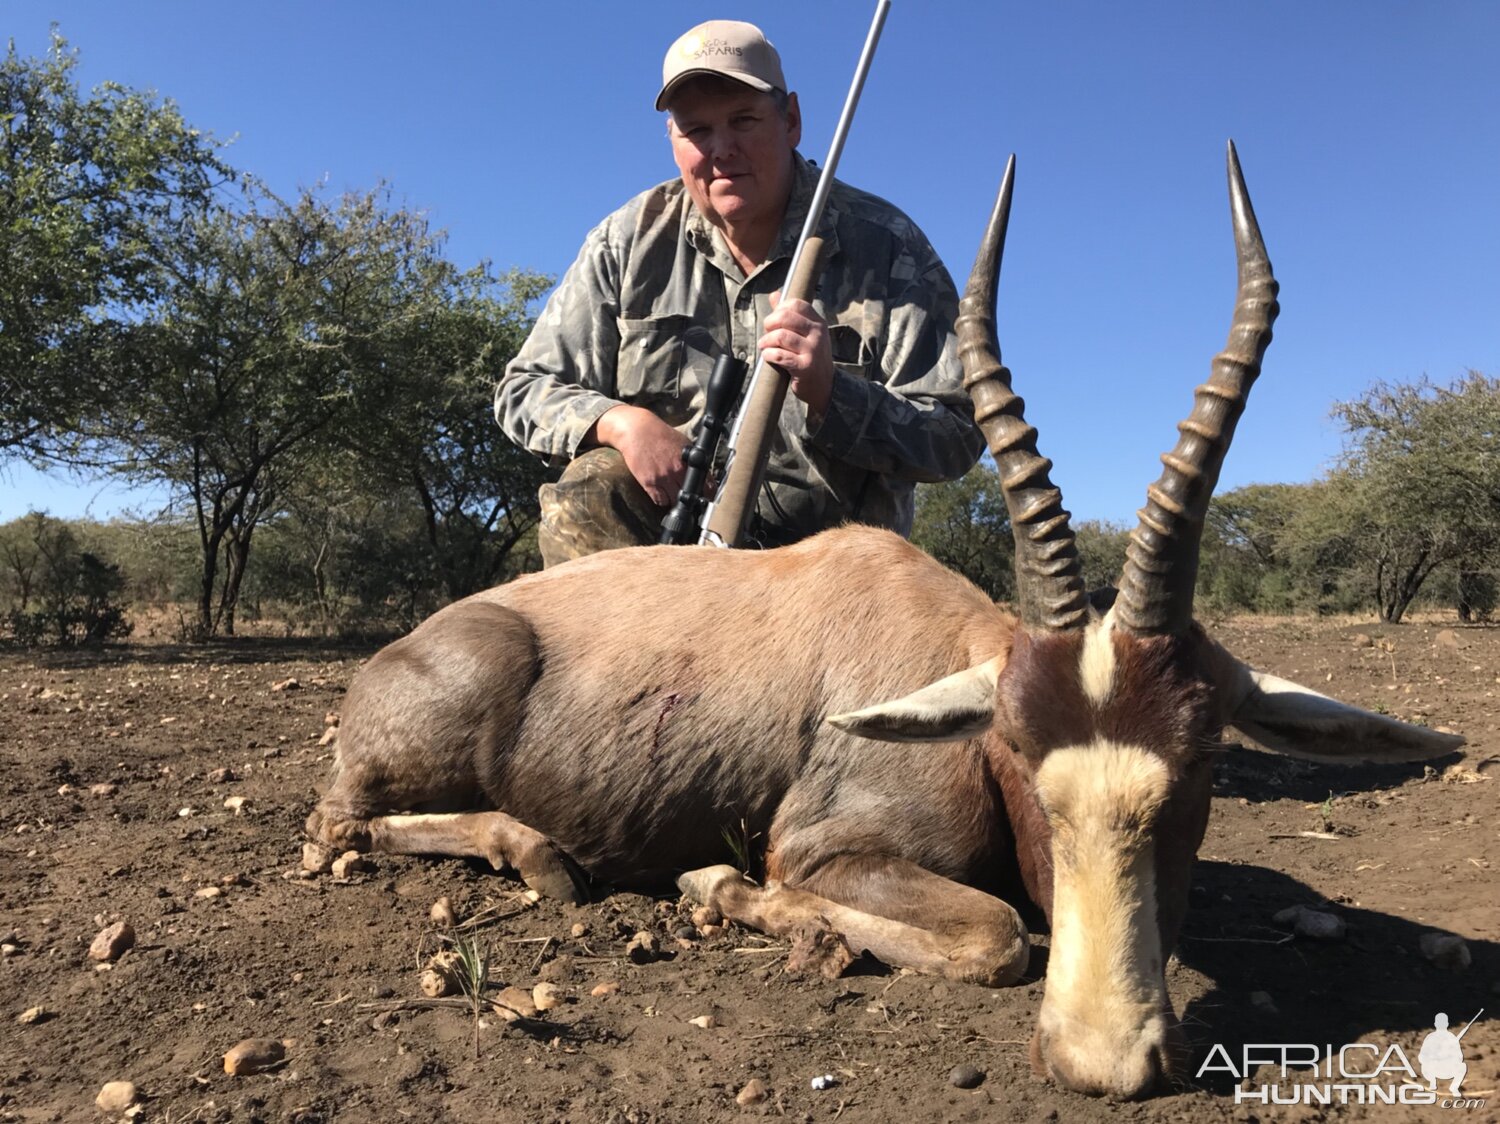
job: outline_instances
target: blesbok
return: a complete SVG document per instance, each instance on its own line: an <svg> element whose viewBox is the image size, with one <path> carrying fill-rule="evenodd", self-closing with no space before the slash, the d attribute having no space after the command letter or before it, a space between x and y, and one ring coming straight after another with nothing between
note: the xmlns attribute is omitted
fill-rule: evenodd
<svg viewBox="0 0 1500 1124"><path fill-rule="evenodd" d="M1163 974L1188 900L1190 868L1210 811L1210 750L1229 723L1270 749L1317 760L1413 761L1448 750L1463 740L1359 710L1242 665L1191 618L1201 525L1226 450L1269 339L1277 289L1231 145L1228 172L1240 277L1232 330L1141 513L1114 603L1086 597L1069 522L994 342L994 296L1011 196L1012 161L964 298L958 328L967 385L998 465L1014 529L1019 619L893 533L850 525L771 552L652 546L595 555L456 602L370 659L344 702L337 777L307 824L314 837L339 848L483 857L546 894L581 901L584 875L606 885L678 877L683 890L741 923L779 934L820 921L887 963L996 986L1013 983L1028 965L1028 932L998 891L1028 895L1051 922L1051 951L1032 1057L1036 1069L1081 1092L1140 1096L1173 1071L1183 1053ZM725 827L767 841L763 886L726 865Z"/></svg>

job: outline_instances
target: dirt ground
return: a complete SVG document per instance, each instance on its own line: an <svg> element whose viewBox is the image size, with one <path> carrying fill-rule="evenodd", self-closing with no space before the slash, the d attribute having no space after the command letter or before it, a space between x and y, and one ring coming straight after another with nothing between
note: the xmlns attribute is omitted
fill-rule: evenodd
<svg viewBox="0 0 1500 1124"><path fill-rule="evenodd" d="M745 930L685 938L686 908L674 900L619 895L579 908L530 901L479 862L378 857L373 873L299 878L303 823L333 753L319 738L365 652L256 641L203 650L144 644L97 653L0 658L0 1122L105 1120L93 1101L106 1081L129 1080L139 1087L138 1119L153 1121L701 1121L760 1115L811 1121L1497 1120L1500 1098L1497 794L1500 790L1500 629L1244 620L1214 631L1252 664L1368 707L1465 733L1467 750L1434 766L1326 768L1232 748L1216 767L1215 808L1169 985L1195 1043L1194 1072L1218 1042L1236 1060L1244 1043L1399 1044L1412 1060L1437 1011L1449 1014L1455 1031L1482 1007L1491 1008L1464 1037L1465 1096L1489 1100L1482 1108L1276 1108L1234 1103L1235 1078L1212 1072L1191 1089L1140 1103L1114 1104L1064 1092L1031 1076L1026 1058L1043 982L992 992L860 962L841 980L788 976L784 946ZM428 908L445 894L492 951L496 984L557 983L569 1001L524 1025L454 1009L399 1009L418 992L418 967L440 942ZM258 1076L226 1076L222 1055L247 1036L289 1040L284 1065ZM1294 938L1272 916L1289 905L1322 903L1348 923L1343 940ZM136 945L106 969L87 956L96 932L122 918L134 926ZM1433 929L1465 938L1473 965L1445 970L1422 955L1419 939ZM640 929L655 932L669 957L642 965L625 958L627 940ZM754 1077L769 1090L760 1106L738 1107L735 1095ZM967 1063L985 1075L976 1089L954 1088L949 1071ZM815 1091L809 1079L825 1073L838 1083Z"/></svg>

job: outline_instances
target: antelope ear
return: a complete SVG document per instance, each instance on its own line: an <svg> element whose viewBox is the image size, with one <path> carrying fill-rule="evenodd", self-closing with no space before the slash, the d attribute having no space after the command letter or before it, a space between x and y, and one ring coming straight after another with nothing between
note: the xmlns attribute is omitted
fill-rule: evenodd
<svg viewBox="0 0 1500 1124"><path fill-rule="evenodd" d="M838 728L874 740L902 742L937 742L958 740L978 734L988 728L994 718L995 686L1002 658L995 658L939 680L907 696L860 710L826 717L826 722Z"/></svg>
<svg viewBox="0 0 1500 1124"><path fill-rule="evenodd" d="M1265 748L1297 758L1332 763L1394 763L1426 760L1452 751L1466 742L1460 735L1442 733L1348 705L1290 681L1257 671L1231 657L1238 704L1227 721Z"/></svg>

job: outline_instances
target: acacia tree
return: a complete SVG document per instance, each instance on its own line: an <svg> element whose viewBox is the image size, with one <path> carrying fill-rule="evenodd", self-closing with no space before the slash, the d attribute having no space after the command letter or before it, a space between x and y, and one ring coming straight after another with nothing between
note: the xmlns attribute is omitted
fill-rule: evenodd
<svg viewBox="0 0 1500 1124"><path fill-rule="evenodd" d="M176 256L163 264L162 290L146 321L135 330L138 374L126 397L127 407L103 420L93 435L112 455L113 469L139 481L167 481L196 522L201 552L197 632L234 634L236 608L256 529L279 512L286 486L317 458L330 426L383 394L380 387L401 376L391 348L407 323L423 319L442 294L430 281L441 243L418 214L388 207L380 191L328 202L305 191L290 205L263 193L251 197L245 211L215 210L190 222Z"/></svg>
<svg viewBox="0 0 1500 1124"><path fill-rule="evenodd" d="M536 489L549 475L541 460L510 442L493 419L495 381L524 341L532 322L529 307L552 284L549 278L517 271L497 279L482 265L465 273L437 270L432 282L443 298L427 305L426 315L405 321L391 347L403 374L383 385L388 398L370 403L360 415L369 425L344 435L365 459L370 477L410 491L420 506L433 569L448 599L456 599L491 586L527 566L526 550L540 515Z"/></svg>
<svg viewBox="0 0 1500 1124"><path fill-rule="evenodd" d="M1004 600L1014 596L1013 556L1014 541L998 473L992 461L983 459L961 479L918 486L911 540L942 563L964 575L993 599Z"/></svg>
<svg viewBox="0 0 1500 1124"><path fill-rule="evenodd" d="M184 216L200 210L233 174L217 155L220 144L187 124L173 102L111 82L80 94L74 74L79 58L55 28L45 58L21 58L12 40L0 65L0 351L0 457L57 454L80 420L119 401L125 361L121 354L135 310L155 297L159 278L154 266L163 242L170 242Z"/></svg>
<svg viewBox="0 0 1500 1124"><path fill-rule="evenodd" d="M1342 492L1333 522L1343 522L1345 546L1361 571L1383 620L1399 622L1429 576L1441 565L1463 559L1472 568L1495 565L1500 548L1500 380L1472 370L1448 386L1437 386L1425 378L1414 384L1377 383L1359 399L1338 404L1333 411L1349 432L1349 443L1339 468L1328 479Z"/></svg>

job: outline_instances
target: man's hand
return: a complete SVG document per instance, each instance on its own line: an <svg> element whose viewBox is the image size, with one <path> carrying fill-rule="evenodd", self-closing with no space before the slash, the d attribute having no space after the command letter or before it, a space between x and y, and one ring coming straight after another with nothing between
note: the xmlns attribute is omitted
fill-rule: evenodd
<svg viewBox="0 0 1500 1124"><path fill-rule="evenodd" d="M677 500L686 472L681 456L688 438L646 409L623 404L612 408L599 418L590 434L595 444L612 447L619 451L632 475L658 507L671 507Z"/></svg>
<svg viewBox="0 0 1500 1124"><path fill-rule="evenodd" d="M829 331L825 322L809 302L789 299L783 306L779 300L780 293L772 296L774 309L764 322L764 333L757 344L765 359L786 371L790 378L790 388L793 394L804 402L812 419L820 420L826 412L831 397L834 374Z"/></svg>

